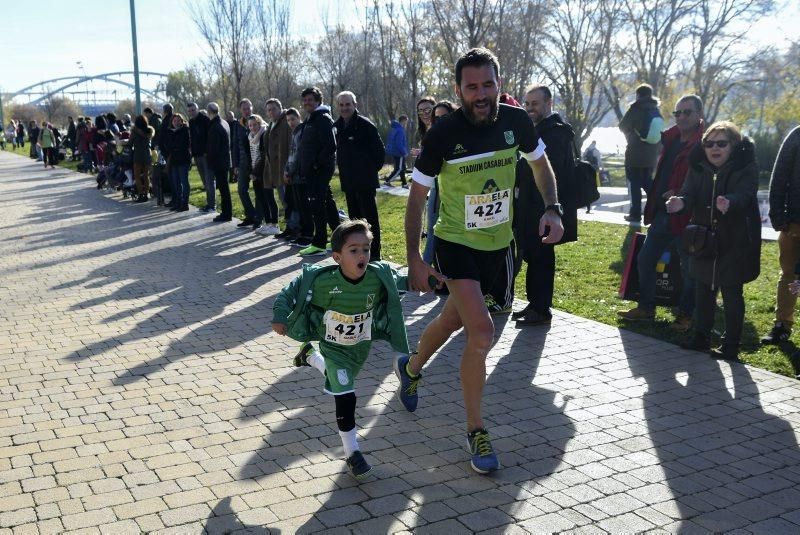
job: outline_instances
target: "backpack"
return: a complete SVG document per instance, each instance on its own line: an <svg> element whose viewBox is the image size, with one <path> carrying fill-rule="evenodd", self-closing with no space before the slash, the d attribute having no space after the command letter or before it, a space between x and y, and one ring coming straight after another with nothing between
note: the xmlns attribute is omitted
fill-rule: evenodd
<svg viewBox="0 0 800 535"><path fill-rule="evenodd" d="M654 106L646 110L647 114L641 128L638 132L642 141L653 146L661 142L661 133L664 128L664 120L660 113L659 109L655 106Z"/></svg>
<svg viewBox="0 0 800 535"><path fill-rule="evenodd" d="M575 196L574 196L576 208L588 207L600 198L598 175L597 169L591 163L580 159L578 150L573 139L573 146L576 162L574 176Z"/></svg>

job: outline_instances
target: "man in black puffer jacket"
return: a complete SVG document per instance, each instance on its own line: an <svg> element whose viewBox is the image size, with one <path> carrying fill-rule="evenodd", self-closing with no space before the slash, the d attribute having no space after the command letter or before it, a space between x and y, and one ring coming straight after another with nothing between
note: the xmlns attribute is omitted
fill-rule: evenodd
<svg viewBox="0 0 800 535"><path fill-rule="evenodd" d="M337 148L336 156L342 189L346 196L348 216L352 219L363 218L369 222L373 236L371 247L370 261L380 260L380 227L376 199L376 189L379 185L378 174L384 163L385 147L375 125L368 118L358 113L356 97L351 91L345 91L336 96L339 117L334 124Z"/></svg>
<svg viewBox="0 0 800 535"><path fill-rule="evenodd" d="M304 89L301 95L303 109L308 114L298 152L300 175L306 178L310 205L314 223L314 234L312 244L299 252L300 256L315 256L325 254L327 241L326 223L332 231L339 225L338 211L329 186L335 167L336 142L333 130L333 122L329 107L324 105L321 91L315 87Z"/></svg>

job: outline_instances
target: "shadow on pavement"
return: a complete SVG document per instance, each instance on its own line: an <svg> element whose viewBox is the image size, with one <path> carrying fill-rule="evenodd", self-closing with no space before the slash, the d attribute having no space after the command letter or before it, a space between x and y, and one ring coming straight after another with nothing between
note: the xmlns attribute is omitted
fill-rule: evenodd
<svg viewBox="0 0 800 535"><path fill-rule="evenodd" d="M704 353L680 350L675 346L620 330L621 339L633 378L643 378L645 382L642 386L630 386L629 394L642 399L642 423L630 425L631 441L646 440L652 442L654 456L640 455L627 473L646 483L653 483L650 494L638 497L642 502L636 506L672 500L667 514L676 521L673 532L705 530L716 532L730 531L795 510L800 493L794 490L800 481L800 476L795 469L800 461L800 452L794 432L787 421L763 410L761 390L769 381L754 382L746 365L714 360ZM772 412L781 412L780 403L787 393L765 391ZM646 445L638 444L637 450L646 450Z"/></svg>
<svg viewBox="0 0 800 535"><path fill-rule="evenodd" d="M358 533L383 533L407 529L404 524L415 525L414 533L435 533L443 527L436 523L510 504L536 486L536 481L556 469L575 428L564 414L565 404L555 403L556 393L532 385L547 331L503 329L508 318L495 319L500 336L488 360L489 371L484 400L485 416L504 469L489 477L478 476L468 467L463 406L458 370L465 339L462 333L452 337L426 366L420 389L420 406L414 414L407 413L396 397L396 381L390 365L394 354L385 343L377 343L358 379L357 422L361 431L360 445L372 464L374 476L359 484L346 472L331 399L321 391L322 379L316 370L290 367L291 351L285 356L285 374L242 408L241 421L257 420L265 426L262 446L240 466L240 479L254 478L264 490L263 497L265 507L284 500L301 502L305 493L304 514L311 515L305 522L286 526L299 534L339 528ZM424 304L414 312L405 307L412 340L440 310L441 300L434 308ZM290 487L292 494L281 488L285 495L278 493L277 487ZM393 514L403 512L403 524ZM530 421L532 411L537 417L535 424ZM206 528L212 533L212 518ZM319 457L312 464L307 457ZM497 508L493 514L506 515ZM508 515L506 525L515 521Z"/></svg>

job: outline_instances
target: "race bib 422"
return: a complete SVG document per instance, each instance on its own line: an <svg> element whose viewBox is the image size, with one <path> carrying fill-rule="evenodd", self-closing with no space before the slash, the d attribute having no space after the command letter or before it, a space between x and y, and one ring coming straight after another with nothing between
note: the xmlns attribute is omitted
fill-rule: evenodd
<svg viewBox="0 0 800 535"><path fill-rule="evenodd" d="M467 230L481 229L495 226L507 222L510 216L511 190L507 189L490 193L475 195L465 195L465 225Z"/></svg>

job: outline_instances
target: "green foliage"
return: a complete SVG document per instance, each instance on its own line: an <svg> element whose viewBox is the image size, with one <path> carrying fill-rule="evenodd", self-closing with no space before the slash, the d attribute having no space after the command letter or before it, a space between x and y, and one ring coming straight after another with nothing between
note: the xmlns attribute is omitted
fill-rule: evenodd
<svg viewBox="0 0 800 535"><path fill-rule="evenodd" d="M190 68L183 70L175 71L168 73L166 82L163 87L169 101L175 103L182 108L187 102L195 102L202 103L201 106L205 104L207 89L205 84L197 70Z"/></svg>

